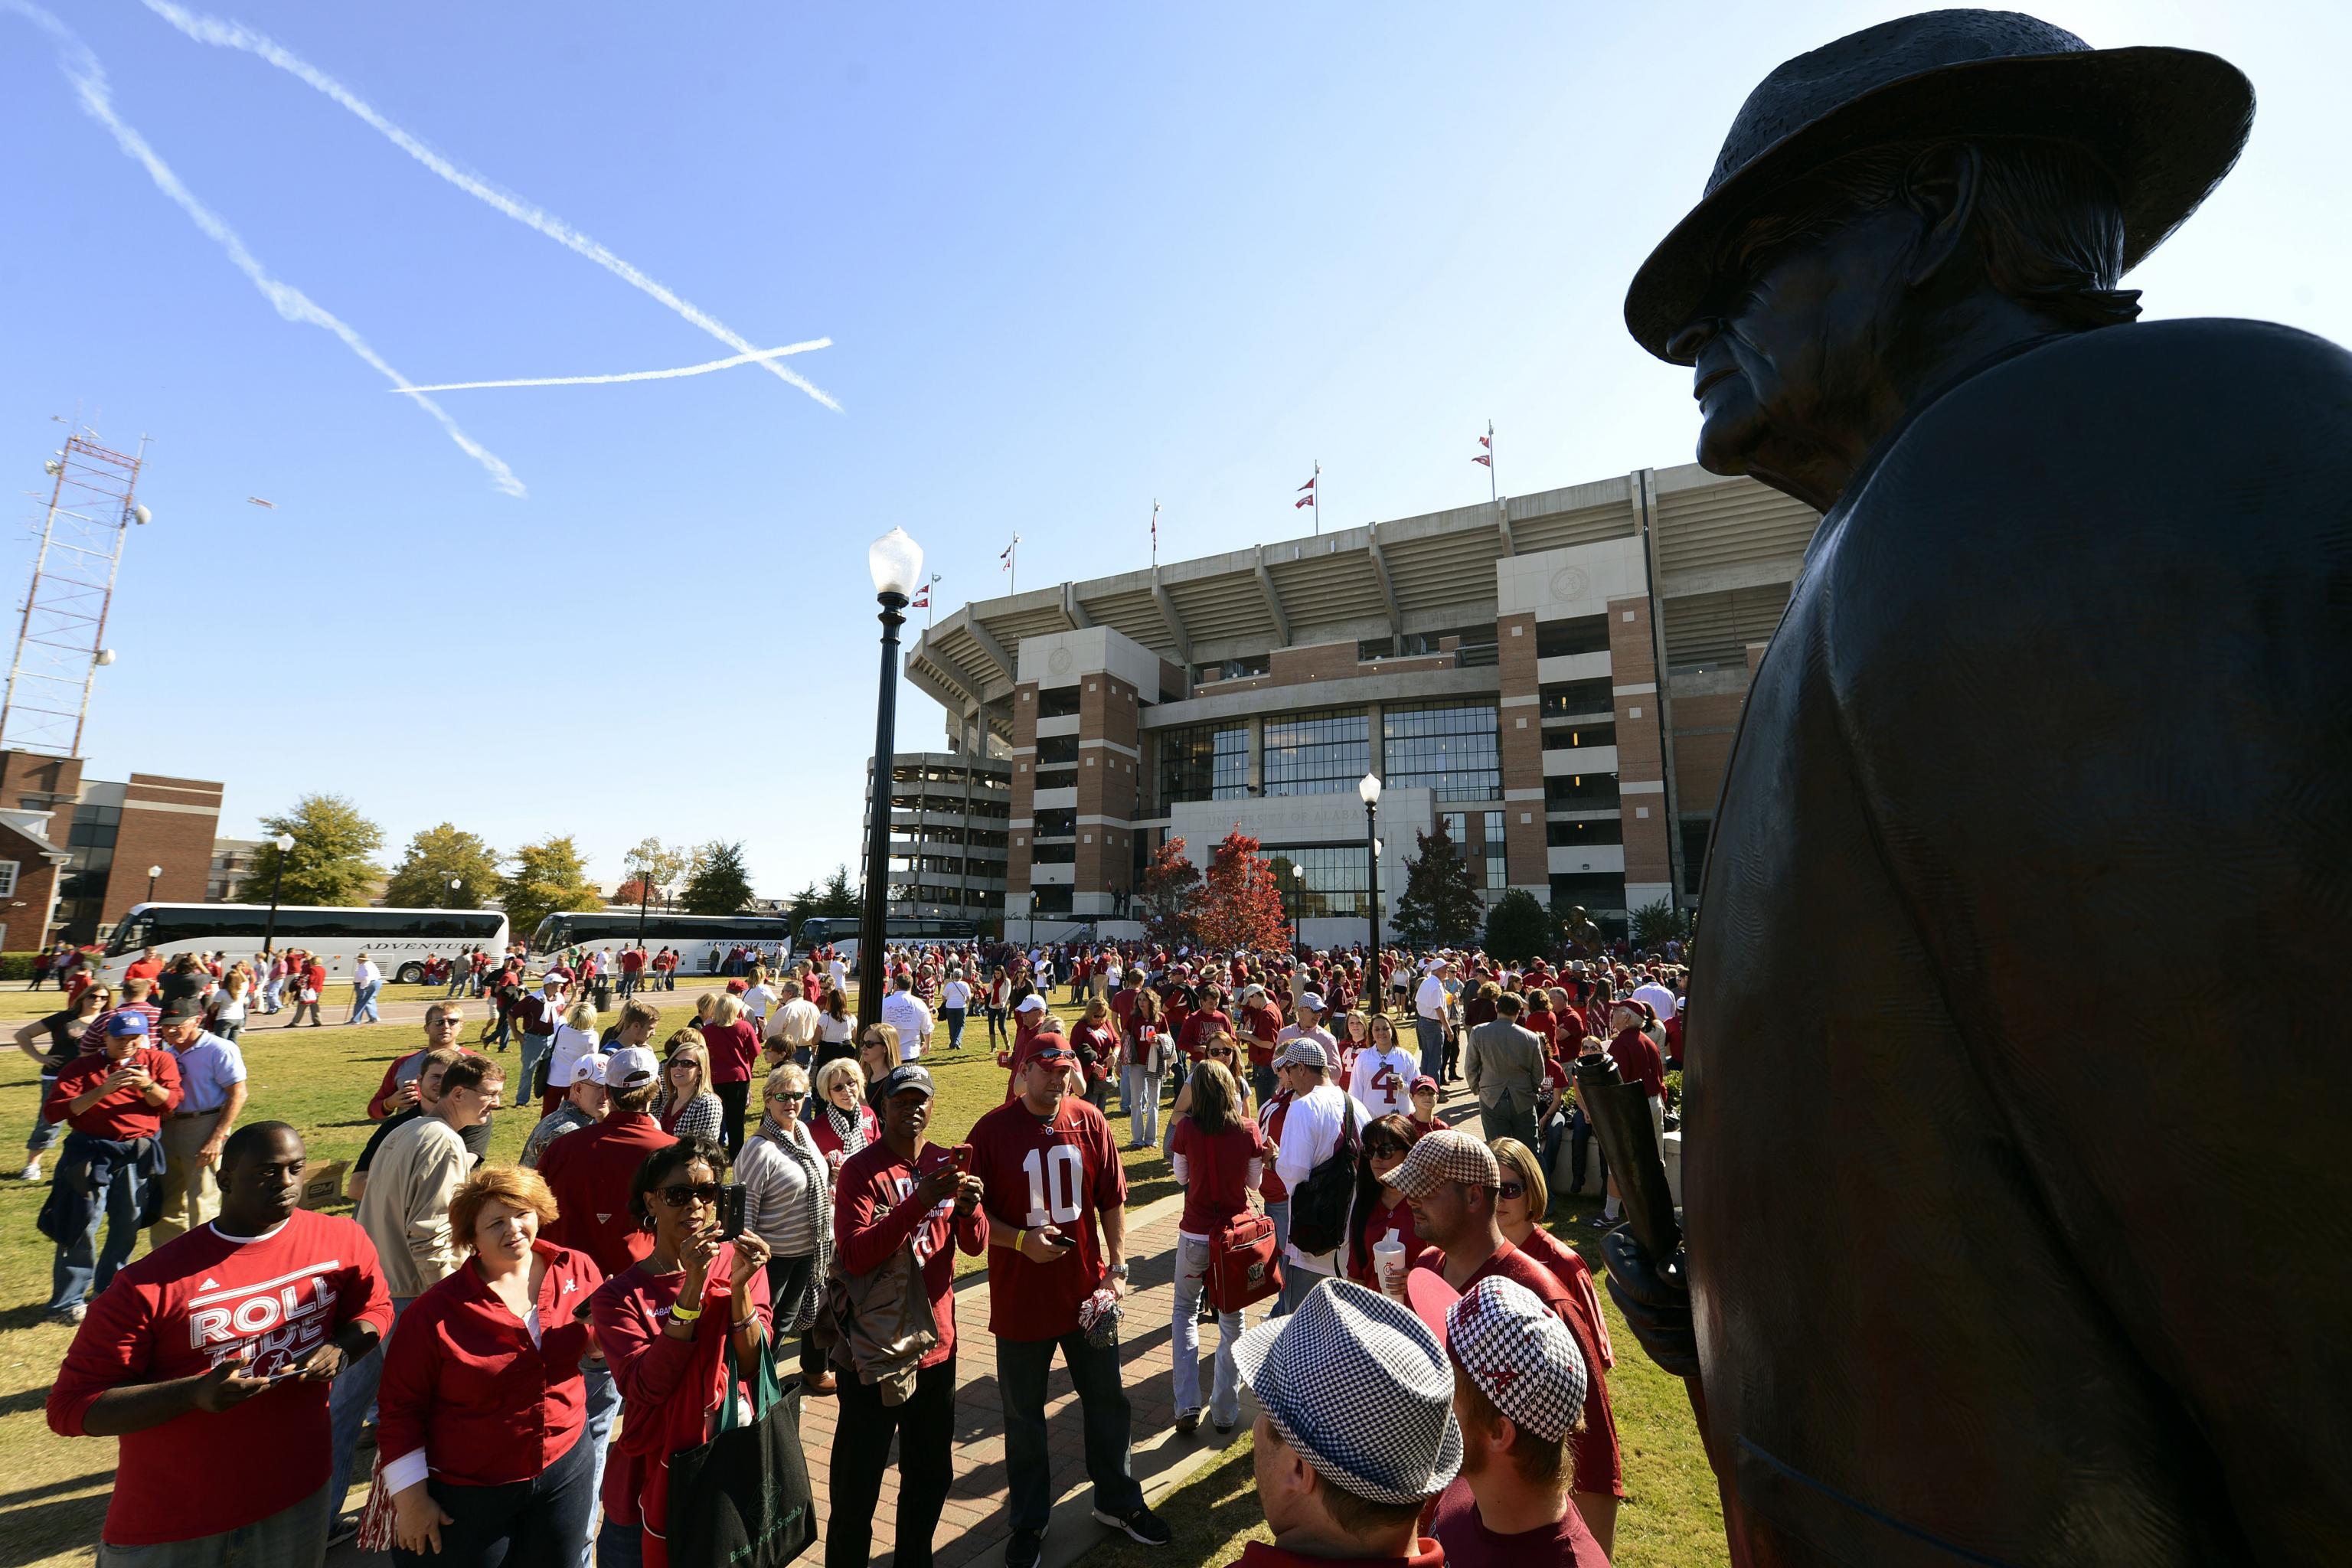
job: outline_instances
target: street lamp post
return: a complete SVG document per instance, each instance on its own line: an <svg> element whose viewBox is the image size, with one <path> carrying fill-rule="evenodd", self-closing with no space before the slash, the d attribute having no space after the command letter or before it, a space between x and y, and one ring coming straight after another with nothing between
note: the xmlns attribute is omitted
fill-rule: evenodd
<svg viewBox="0 0 2352 1568"><path fill-rule="evenodd" d="M901 529L895 527L869 546L869 569L879 605L882 631L875 742L870 770L866 875L860 931L858 1018L860 1032L878 1020L882 998L888 873L889 793L895 742L895 704L900 626L915 584L919 581L924 562L921 548Z"/></svg>
<svg viewBox="0 0 2352 1568"><path fill-rule="evenodd" d="M1381 915L1379 893L1379 844L1377 835L1377 806L1382 789L1382 781L1370 772L1359 782L1358 792L1367 812L1369 930L1368 957L1372 966L1372 973L1377 977L1381 943Z"/></svg>
<svg viewBox="0 0 2352 1568"><path fill-rule="evenodd" d="M638 878L640 884L640 909L635 939L635 945L642 950L650 888L649 874L641 869Z"/></svg>
<svg viewBox="0 0 2352 1568"><path fill-rule="evenodd" d="M146 900L152 902L153 899L155 884L163 870L161 865L151 865L147 870L148 884Z"/></svg>
<svg viewBox="0 0 2352 1568"><path fill-rule="evenodd" d="M273 881L269 912L266 922L263 952L274 952L274 934L286 858L295 841L289 834L280 833L272 842L278 854Z"/></svg>

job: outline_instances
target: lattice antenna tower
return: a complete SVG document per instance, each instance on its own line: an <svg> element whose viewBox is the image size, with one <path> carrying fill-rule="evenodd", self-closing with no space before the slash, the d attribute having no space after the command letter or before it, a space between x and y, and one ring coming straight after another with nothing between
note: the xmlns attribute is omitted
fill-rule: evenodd
<svg viewBox="0 0 2352 1568"><path fill-rule="evenodd" d="M109 449L78 426L44 468L54 481L0 712L0 749L78 756L97 670L114 658L103 644L121 552L131 527L146 523L150 514L134 498L146 440L135 456Z"/></svg>

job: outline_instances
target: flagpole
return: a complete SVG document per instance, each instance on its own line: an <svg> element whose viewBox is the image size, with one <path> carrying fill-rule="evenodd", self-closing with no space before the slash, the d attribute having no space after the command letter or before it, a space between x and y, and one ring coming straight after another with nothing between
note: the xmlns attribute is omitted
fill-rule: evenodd
<svg viewBox="0 0 2352 1568"><path fill-rule="evenodd" d="M1496 479L1494 456L1494 425L1490 418L1487 435L1487 451L1490 479L1490 501L1499 507L1498 487Z"/></svg>
<svg viewBox="0 0 2352 1568"><path fill-rule="evenodd" d="M1157 519L1160 510L1160 504L1155 498L1152 507L1150 531L1150 551L1152 566L1156 569L1157 554Z"/></svg>
<svg viewBox="0 0 2352 1568"><path fill-rule="evenodd" d="M1320 473L1319 458L1314 463L1315 488L1313 493L1315 526L1315 534L1319 538L1320 499L1322 492L1319 477Z"/></svg>

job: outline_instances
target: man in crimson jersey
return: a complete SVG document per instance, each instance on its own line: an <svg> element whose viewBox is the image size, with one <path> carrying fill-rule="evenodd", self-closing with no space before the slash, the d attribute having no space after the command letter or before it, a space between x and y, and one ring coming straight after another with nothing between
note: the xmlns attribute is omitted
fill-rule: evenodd
<svg viewBox="0 0 2352 1568"><path fill-rule="evenodd" d="M47 1398L47 1423L59 1436L118 1436L119 1470L100 1545L100 1562L137 1548L142 1560L166 1563L318 1563L340 1500L331 1494L328 1383L373 1350L393 1320L391 1302L373 1244L356 1222L298 1208L307 1153L294 1128L265 1121L236 1130L221 1150L221 1213L123 1269L89 1307Z"/></svg>
<svg viewBox="0 0 2352 1568"><path fill-rule="evenodd" d="M998 1388L1005 1436L1011 1529L1005 1568L1036 1568L1052 1503L1045 1412L1048 1373L1058 1345L1083 1408L1086 1462L1095 1489L1094 1517L1145 1545L1165 1546L1171 1532L1146 1506L1129 1463L1130 1412L1121 1379L1115 1320L1095 1319L1093 1332L1082 1326L1082 1308L1094 1317L1099 1293L1123 1299L1129 1287L1124 1239L1126 1181L1107 1120L1099 1110L1067 1091L1074 1054L1057 1036L1038 1039L1023 1068L1021 1096L985 1114L971 1131L971 1173L981 1179L988 1224L990 1330L996 1339Z"/></svg>
<svg viewBox="0 0 2352 1568"><path fill-rule="evenodd" d="M848 1159L839 1173L834 1212L834 1244L845 1276L867 1276L911 1246L939 1331L939 1342L920 1358L912 1391L895 1405L886 1403L883 1387L848 1371L837 1380L840 1405L830 1462L831 1508L824 1551L827 1568L862 1568L871 1558L872 1522L894 1436L898 1445L900 1475L894 1562L905 1568L929 1568L935 1529L952 1480L956 1336L953 1279L955 1247L976 1255L986 1249L986 1226L978 1214L982 1182L957 1170L951 1150L925 1142L935 1088L927 1069L909 1062L888 1073L880 1085L881 1138Z"/></svg>

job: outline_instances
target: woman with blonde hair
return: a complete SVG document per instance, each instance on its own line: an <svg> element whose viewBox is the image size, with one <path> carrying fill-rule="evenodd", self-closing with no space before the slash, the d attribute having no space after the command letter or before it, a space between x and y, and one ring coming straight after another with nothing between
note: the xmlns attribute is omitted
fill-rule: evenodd
<svg viewBox="0 0 2352 1568"><path fill-rule="evenodd" d="M576 1065L582 1057L598 1051L598 1009L584 997L574 1002L564 1013L553 1035L551 1049L543 1061L544 1082L540 1088L542 1117L552 1114L562 1102L570 1088Z"/></svg>
<svg viewBox="0 0 2352 1568"><path fill-rule="evenodd" d="M736 1180L746 1188L744 1229L767 1244L772 1254L766 1266L772 1306L773 1340L780 1345L794 1331L803 1335L798 1359L807 1393L827 1394L836 1388L824 1354L806 1336L816 1320L832 1252L834 1173L802 1115L811 1089L808 1076L799 1065L788 1061L769 1071L763 1086L761 1121L737 1160Z"/></svg>
<svg viewBox="0 0 2352 1568"><path fill-rule="evenodd" d="M718 1096L709 1089L709 1056L699 1033L691 1027L679 1029L668 1039L661 1088L650 1109L664 1131L683 1142L698 1137L719 1142L723 1109Z"/></svg>
<svg viewBox="0 0 2352 1568"><path fill-rule="evenodd" d="M408 1305L386 1346L377 1399L382 1480L394 1506L394 1558L402 1567L470 1568L478 1563L576 1563L594 1510L598 1445L588 1428L581 1362L590 1335L576 1311L604 1282L590 1257L541 1240L539 1232L557 1216L556 1201L537 1172L520 1167L485 1169L457 1189L447 1209L452 1237L471 1257Z"/></svg>
<svg viewBox="0 0 2352 1568"><path fill-rule="evenodd" d="M836 1173L846 1159L880 1137L877 1113L866 1101L866 1073L856 1059L838 1057L820 1067L814 1078L814 1091L818 1108L810 1124L816 1146Z"/></svg>
<svg viewBox="0 0 2352 1568"><path fill-rule="evenodd" d="M1491 1145L1503 1174L1496 1205L1496 1219L1506 1238L1549 1268L1580 1300L1604 1367L1614 1366L1613 1351L1591 1271L1580 1255L1541 1224L1549 1206L1548 1186L1536 1153L1517 1139L1505 1137Z"/></svg>
<svg viewBox="0 0 2352 1568"><path fill-rule="evenodd" d="M715 998L708 1017L697 1026L708 1050L712 1080L710 1087L722 1103L722 1142L731 1156L740 1153L752 1075L761 1052L761 1031L740 997L723 993Z"/></svg>
<svg viewBox="0 0 2352 1568"><path fill-rule="evenodd" d="M866 1027L860 1037L860 1047L857 1060L863 1073L864 1090L870 1103L873 1096L879 1093L882 1080L901 1063L899 1032L896 1025L878 1022Z"/></svg>

